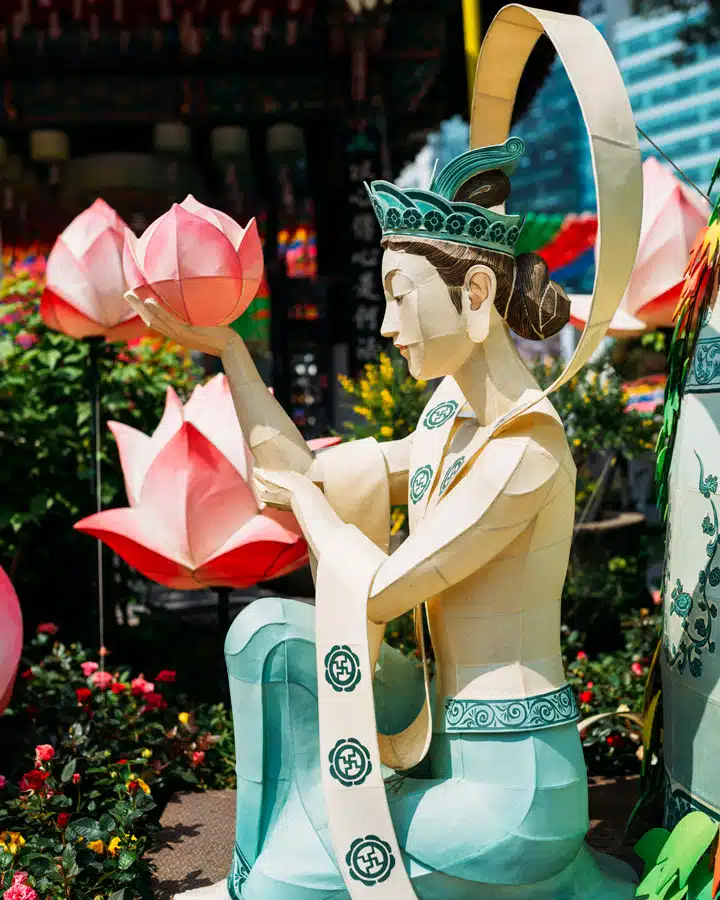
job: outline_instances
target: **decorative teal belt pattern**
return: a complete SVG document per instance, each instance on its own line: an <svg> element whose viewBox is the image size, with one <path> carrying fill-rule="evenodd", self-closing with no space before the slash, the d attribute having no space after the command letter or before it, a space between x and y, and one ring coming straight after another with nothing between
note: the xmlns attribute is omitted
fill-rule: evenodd
<svg viewBox="0 0 720 900"><path fill-rule="evenodd" d="M480 700L445 698L445 731L449 733L456 732L485 732L534 730L562 725L577 721L579 713L573 690L568 684L561 688L542 694L520 699L498 700Z"/></svg>
<svg viewBox="0 0 720 900"><path fill-rule="evenodd" d="M233 860L230 873L227 879L228 892L233 900L242 900L242 888L250 873L251 868L249 864L237 843L235 844Z"/></svg>

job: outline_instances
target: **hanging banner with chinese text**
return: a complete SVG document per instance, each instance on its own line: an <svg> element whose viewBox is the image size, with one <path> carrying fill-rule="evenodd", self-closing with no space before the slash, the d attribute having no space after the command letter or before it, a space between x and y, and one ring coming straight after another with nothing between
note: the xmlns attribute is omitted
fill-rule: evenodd
<svg viewBox="0 0 720 900"><path fill-rule="evenodd" d="M364 185L382 177L382 139L378 130L370 127L352 132L346 145L348 204L348 223L346 230L348 237L347 294L351 307L350 352L350 369L355 375L364 364L375 360L383 342L379 332L384 312L384 299L381 283L381 264L380 231Z"/></svg>

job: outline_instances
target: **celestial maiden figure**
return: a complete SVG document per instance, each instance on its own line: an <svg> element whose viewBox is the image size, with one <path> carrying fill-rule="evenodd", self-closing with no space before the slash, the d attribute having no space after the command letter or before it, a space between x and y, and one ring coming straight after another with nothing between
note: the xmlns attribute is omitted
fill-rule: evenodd
<svg viewBox="0 0 720 900"><path fill-rule="evenodd" d="M593 854L583 842L588 826L586 771L576 723L577 708L563 671L560 653L560 600L573 530L575 471L562 423L514 349L508 326L527 339L553 336L569 319L569 301L537 256L513 254L522 220L498 211L510 193L510 177L524 150L521 140L504 138L522 65L543 28L560 50L571 73L588 65L607 93L596 105L590 80L575 85L592 137L605 254L600 254L595 298L585 334L563 378L577 372L602 337L630 273L639 231L640 159L627 97L603 39L582 19L507 6L489 29L477 71L504 63L516 74L485 95L476 87L471 150L445 166L427 192L376 181L368 190L383 233L382 279L388 306L381 332L399 347L414 378L443 378L410 438L381 444L369 439L330 449L314 459L289 419L264 387L239 337L229 329L191 329L154 304L130 300L152 327L193 348L221 355L242 425L259 467L255 474L266 502L293 508L316 560L316 608L280 598L256 601L235 620L225 641L237 745L238 798L235 854L228 882L181 896L281 900L359 897L557 900L607 900L633 897L632 873L613 860ZM385 623L425 604L436 660L434 697L429 697L427 673L381 643ZM390 505L409 505L410 536L391 556L387 553Z"/></svg>

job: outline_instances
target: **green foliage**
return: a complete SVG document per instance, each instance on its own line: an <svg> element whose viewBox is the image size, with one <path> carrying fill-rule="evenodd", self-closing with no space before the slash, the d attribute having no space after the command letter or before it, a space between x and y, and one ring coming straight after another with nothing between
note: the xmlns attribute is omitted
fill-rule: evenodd
<svg viewBox="0 0 720 900"><path fill-rule="evenodd" d="M343 423L351 439L374 437L379 441L402 439L414 431L418 420L429 398L427 383L413 378L408 373L406 364L397 352L393 350L391 355L380 353L377 363L365 365L363 376L355 381L342 374L339 378L342 388L355 400L354 413L365 421Z"/></svg>
<svg viewBox="0 0 720 900"><path fill-rule="evenodd" d="M92 596L95 547L87 537L73 531L74 522L95 510L91 489L91 413L89 383L90 342L73 340L44 326L37 309L42 288L42 273L16 270L5 276L0 287L0 458L0 562L12 576L29 619L76 617L78 607L88 607ZM124 505L124 487L118 455L104 423L116 419L150 434L157 425L163 408L165 390L170 383L184 396L191 390L198 373L187 354L166 342L146 339L131 348L97 342L91 349L97 353L102 401L103 505Z"/></svg>
<svg viewBox="0 0 720 900"><path fill-rule="evenodd" d="M718 833L718 823L702 812L694 811L684 817L670 833L663 829L652 829L636 845L635 850L645 864L642 880L636 891L636 897L652 900L711 900L715 892L713 888L713 860L716 855L715 843Z"/></svg>
<svg viewBox="0 0 720 900"><path fill-rule="evenodd" d="M644 690L649 667L658 637L661 617L659 612L642 609L625 618L621 624L624 647L611 653L587 654L579 633L563 627L563 658L568 680L575 690L582 720L604 713L631 713L641 717L643 712ZM592 775L637 773L642 755L642 730L639 723L624 716L612 715L599 720L583 733L583 744L588 768Z"/></svg>
<svg viewBox="0 0 720 900"><path fill-rule="evenodd" d="M99 895L105 898L127 889L129 897L152 897L149 888L150 863L144 855L158 830L159 809L174 790L233 787L234 746L231 720L223 705L193 707L174 691L175 672L160 671L152 683L115 665L102 674L80 645L65 646L40 633L29 646L11 708L0 720L0 770L7 782L0 792L0 891L9 886L15 873L28 873L41 896L53 900L91 900Z"/></svg>

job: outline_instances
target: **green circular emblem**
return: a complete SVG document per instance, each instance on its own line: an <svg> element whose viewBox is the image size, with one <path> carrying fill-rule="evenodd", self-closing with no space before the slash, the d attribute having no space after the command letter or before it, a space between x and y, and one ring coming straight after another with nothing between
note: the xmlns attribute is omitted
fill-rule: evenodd
<svg viewBox="0 0 720 900"><path fill-rule="evenodd" d="M413 475L410 484L410 498L413 503L418 503L422 498L428 489L431 483L433 471L431 465L426 465L417 469Z"/></svg>
<svg viewBox="0 0 720 900"><path fill-rule="evenodd" d="M331 776L344 786L354 786L361 785L372 771L372 767L369 750L356 738L339 739L329 755Z"/></svg>
<svg viewBox="0 0 720 900"><path fill-rule="evenodd" d="M460 457L450 466L442 480L439 493L441 495L447 490L455 476L462 467L465 460L464 456Z"/></svg>
<svg viewBox="0 0 720 900"><path fill-rule="evenodd" d="M368 886L373 886L388 880L396 861L390 845L375 835L369 835L364 838L355 838L346 856L346 862L349 868L352 878Z"/></svg>
<svg viewBox="0 0 720 900"><path fill-rule="evenodd" d="M458 408L458 403L453 400L448 400L437 405L428 411L423 418L423 425L430 430L435 429L441 426L454 415Z"/></svg>
<svg viewBox="0 0 720 900"><path fill-rule="evenodd" d="M338 692L352 692L361 679L360 661L357 655L346 645L334 645L325 657L325 679Z"/></svg>

